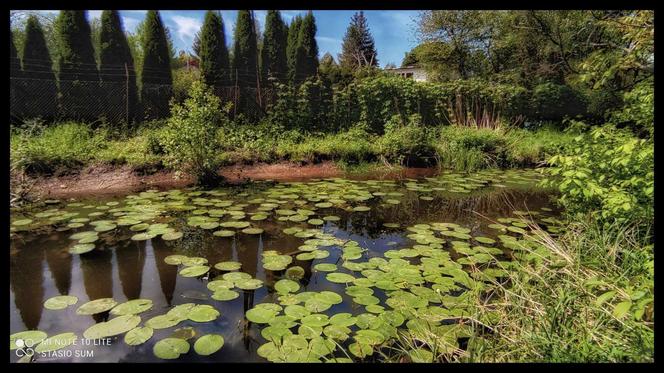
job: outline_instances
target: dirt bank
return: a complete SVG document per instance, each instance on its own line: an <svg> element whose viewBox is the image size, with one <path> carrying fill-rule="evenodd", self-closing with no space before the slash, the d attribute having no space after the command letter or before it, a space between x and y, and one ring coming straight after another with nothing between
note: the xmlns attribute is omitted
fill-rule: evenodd
<svg viewBox="0 0 664 373"><path fill-rule="evenodd" d="M162 190L192 186L194 181L191 177L164 170L145 175L128 166L93 165L86 168L77 173L61 176L42 176L29 179L29 183L33 184L31 191L32 196L41 199L61 199L97 196L107 197L117 195L122 195L150 189ZM231 183L240 183L252 180L298 181L316 178L345 177L356 179L391 179L424 177L433 175L436 171L431 168L396 168L392 170L374 170L361 175L355 174L347 174L333 162L327 162L304 165L285 162L273 164L258 163L251 165L234 165L221 168L219 172Z"/></svg>
<svg viewBox="0 0 664 373"><path fill-rule="evenodd" d="M96 165L87 167L77 174L62 176L38 177L30 180L34 185L31 190L35 196L44 199L55 199L74 198L86 196L107 196L120 195L150 189L156 189L163 190L173 188L181 188L193 185L193 179L185 175L179 175L172 171L161 171L148 175L139 175L131 166L102 166ZM232 183L238 183L250 180L294 181L315 178L335 177L344 174L332 161L318 164L308 165L300 165L289 163L242 165L234 165L221 168L219 173Z"/></svg>

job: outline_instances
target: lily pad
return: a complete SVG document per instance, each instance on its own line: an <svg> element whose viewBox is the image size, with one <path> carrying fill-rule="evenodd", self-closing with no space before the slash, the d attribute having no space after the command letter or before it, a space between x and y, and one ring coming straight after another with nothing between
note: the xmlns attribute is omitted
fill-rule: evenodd
<svg viewBox="0 0 664 373"><path fill-rule="evenodd" d="M202 356L208 356L220 350L224 344L224 339L222 335L216 334L207 334L197 339L194 345L194 349L196 353Z"/></svg>
<svg viewBox="0 0 664 373"><path fill-rule="evenodd" d="M225 262L221 262L214 264L214 268L221 271L233 271L238 270L240 269L242 265L240 262L232 261L227 261Z"/></svg>
<svg viewBox="0 0 664 373"><path fill-rule="evenodd" d="M101 322L90 327L83 334L84 338L89 339L99 339L114 336L127 332L137 327L141 320L140 316L134 315L122 315L105 322Z"/></svg>
<svg viewBox="0 0 664 373"><path fill-rule="evenodd" d="M34 350L37 353L41 353L50 352L62 349L67 347L75 343L78 337L74 333L70 332L55 335L43 340Z"/></svg>
<svg viewBox="0 0 664 373"><path fill-rule="evenodd" d="M152 308L153 304L152 300L148 299L134 299L118 305L111 309L110 313L114 315L128 315L141 313L146 311Z"/></svg>
<svg viewBox="0 0 664 373"><path fill-rule="evenodd" d="M61 296L57 296L50 298L44 302L44 308L51 310L59 310L67 308L68 306L76 304L78 302L78 298L74 296L62 295Z"/></svg>
<svg viewBox="0 0 664 373"><path fill-rule="evenodd" d="M220 314L215 308L209 305L197 305L191 309L191 310L188 314L188 319L195 322L207 322L212 321L218 318Z"/></svg>
<svg viewBox="0 0 664 373"><path fill-rule="evenodd" d="M180 275L184 277L196 277L201 276L208 272L210 268L209 266L201 265L198 265L194 266L186 267L179 272Z"/></svg>
<svg viewBox="0 0 664 373"><path fill-rule="evenodd" d="M92 315L104 312L110 310L118 304L114 299L110 298L102 298L96 300L90 301L82 305L76 310L76 314L81 315Z"/></svg>
<svg viewBox="0 0 664 373"><path fill-rule="evenodd" d="M10 350L14 350L20 347L16 345L16 340L21 340L23 345L28 344L34 346L38 344L42 341L47 338L47 333L39 330L28 330L26 331L18 332L10 335Z"/></svg>
<svg viewBox="0 0 664 373"><path fill-rule="evenodd" d="M239 293L232 290L225 289L222 289L215 291L211 297L216 300L221 301L227 301L232 300L238 298L240 294Z"/></svg>
<svg viewBox="0 0 664 373"><path fill-rule="evenodd" d="M283 279L278 281L277 281L274 286L275 290L281 294L295 293L296 292L300 289L300 284L295 281L287 279Z"/></svg>
<svg viewBox="0 0 664 373"><path fill-rule="evenodd" d="M154 330L149 327L145 326L143 327L137 327L129 331L125 334L124 341L127 345L136 346L144 343L152 337Z"/></svg>
<svg viewBox="0 0 664 373"><path fill-rule="evenodd" d="M354 281L355 279L356 278L348 274L336 272L332 272L334 273L328 273L326 277L327 280L331 282L338 283L350 283Z"/></svg>
<svg viewBox="0 0 664 373"><path fill-rule="evenodd" d="M166 338L157 342L153 347L153 352L156 357L163 359L176 359L182 354L186 354L190 348L190 344L185 340L178 338Z"/></svg>

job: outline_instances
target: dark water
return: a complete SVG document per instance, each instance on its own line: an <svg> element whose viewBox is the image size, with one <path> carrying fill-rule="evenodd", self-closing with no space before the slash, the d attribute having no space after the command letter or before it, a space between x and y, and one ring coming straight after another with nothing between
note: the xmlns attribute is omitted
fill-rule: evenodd
<svg viewBox="0 0 664 373"><path fill-rule="evenodd" d="M122 335L111 338L112 344L103 346L86 346L79 344L60 351L64 356L36 358L38 362L61 361L106 362L142 362L161 361L152 352L154 343L171 335L174 329L190 326L195 328L196 338L209 333L222 334L225 340L222 350L207 357L198 356L193 350L174 361L254 362L266 360L256 355L256 349L265 342L258 327L247 322L243 314L254 305L263 302L278 302L272 286L284 275L263 269L260 258L263 251L274 250L284 254L295 253L305 239L283 233L282 229L293 224L270 219L254 223L266 231L259 235L240 234L230 238L213 237L211 231L184 227L185 236L182 240L165 241L158 237L147 241L128 240L134 232L122 226L98 243L96 249L86 254L72 256L67 250L73 243L68 237L76 231L89 230L90 227L59 232L52 230L19 233L10 242L10 334L35 328L51 335L73 331L81 340L83 332L93 324L107 319L109 313L91 316L75 315L76 308L87 301L102 298L113 298L118 302L139 298L151 299L154 303L153 309L140 314L143 321L164 313L173 306L184 303L210 304L222 313L214 322L198 323L186 320L171 328L155 330L151 339L139 346L127 346ZM354 240L368 250L367 257L376 256L388 249L398 249L413 246L405 227L420 223L439 222L453 222L471 229L473 233L495 238L496 233L485 226L496 218L513 216L515 210L538 210L543 207L551 207L551 194L531 184L521 183L504 187L485 187L470 193L435 194L434 201L419 200L417 192L401 189L405 194L400 205L385 207L370 201L371 211L360 213L331 208L326 210L342 218L336 222L325 222L321 229L339 238ZM178 276L179 267L164 263L164 258L175 253L208 258L209 266L222 261L240 261L243 270L266 284L254 292L240 292L240 297L230 301L221 302L211 299L206 280ZM340 312L362 313L361 306L354 304L344 292L344 285L325 281L325 272L311 271L314 265L320 263L342 263L340 250L330 250L330 256L324 259L304 262L294 259L291 266L298 265L306 269L301 291L331 290L342 295L344 301L324 313L331 314ZM77 304L64 310L47 310L42 302L56 295L74 295L80 299ZM402 228L384 228L385 222L399 222ZM90 200L84 201L102 205L110 200ZM10 351L10 362L19 360L14 351ZM226 198L230 198L243 190L233 190Z"/></svg>

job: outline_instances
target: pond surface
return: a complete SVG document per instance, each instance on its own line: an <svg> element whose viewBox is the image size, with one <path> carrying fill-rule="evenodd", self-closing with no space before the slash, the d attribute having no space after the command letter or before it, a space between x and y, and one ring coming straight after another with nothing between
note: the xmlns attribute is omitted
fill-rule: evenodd
<svg viewBox="0 0 664 373"><path fill-rule="evenodd" d="M558 213L551 201L551 192L537 188L538 172L534 170L483 171L471 175L451 173L417 179L389 180L364 180L328 179L286 183L259 182L248 186L209 191L191 190L148 191L113 199L56 201L12 214L10 258L10 334L37 329L49 337L66 333L76 334L76 342L52 352L35 353L34 362L72 361L99 362L199 361L208 362L324 361L336 358L358 361L382 360L376 350L392 341L397 332L415 330L421 321L440 328L466 306L449 302L483 280L457 273L489 269L514 259L502 243L522 240L523 217L529 210L535 220L544 219L552 232L556 230ZM122 316L112 306L136 299L145 299L152 307L127 312L121 328L94 334L90 327ZM146 342L129 346L124 333L140 322L139 327L151 326L153 334ZM212 343L207 357L194 350L196 340L211 333L224 337L220 350ZM90 301L110 297L110 305L98 313L83 312L78 308ZM60 295L74 296L71 306L54 301L47 309L45 301ZM156 343L170 337L186 339L185 346L168 340L155 348ZM463 351L463 332L450 339ZM198 307L198 316L192 316L192 305L209 305L217 311ZM410 356L414 361L430 359L430 352ZM10 362L20 360L16 350L10 350ZM490 276L500 277L500 273L484 271ZM346 313L331 322L326 318ZM86 339L84 334L104 337ZM176 305L192 303L172 311ZM246 275L227 275L239 271Z"/></svg>

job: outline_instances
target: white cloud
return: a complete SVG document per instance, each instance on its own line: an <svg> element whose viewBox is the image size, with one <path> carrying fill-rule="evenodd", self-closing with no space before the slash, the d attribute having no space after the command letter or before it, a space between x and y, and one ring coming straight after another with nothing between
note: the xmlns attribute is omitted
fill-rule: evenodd
<svg viewBox="0 0 664 373"><path fill-rule="evenodd" d="M94 19L97 19L101 17L102 10L89 10L88 13L88 20L91 21Z"/></svg>
<svg viewBox="0 0 664 373"><path fill-rule="evenodd" d="M130 32L134 32L137 26L140 24L141 20L129 17L122 17L123 24L125 30Z"/></svg>
<svg viewBox="0 0 664 373"><path fill-rule="evenodd" d="M199 19L187 17L176 15L170 17L172 21L176 24L176 32L180 39L185 42L193 41L195 35L201 27L202 23Z"/></svg>

